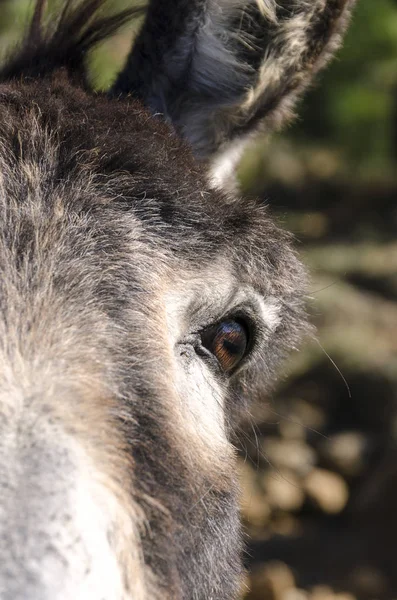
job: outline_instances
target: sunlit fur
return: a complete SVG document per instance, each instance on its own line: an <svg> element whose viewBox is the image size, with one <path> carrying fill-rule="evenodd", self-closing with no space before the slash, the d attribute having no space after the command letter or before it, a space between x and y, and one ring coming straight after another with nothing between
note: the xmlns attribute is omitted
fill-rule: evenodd
<svg viewBox="0 0 397 600"><path fill-rule="evenodd" d="M339 46L355 0L285 0L278 2L271 0L209 0L205 3L179 0L179 10L167 15L175 31L184 31L183 35L171 38L167 29L155 26L165 20L165 13L170 12L160 0L152 0L146 25L130 55L128 69L121 74L115 85L117 92L135 91L154 110L164 113L192 145L198 157L211 158L216 152L230 150L234 155L234 167L247 142L260 131L269 133L291 119L295 102L312 80L314 74L325 65ZM235 148L239 139L241 151L237 154Z"/></svg>
<svg viewBox="0 0 397 600"><path fill-rule="evenodd" d="M221 99L231 92L230 107L248 102L249 92L234 96L234 67L240 60L232 43L225 72L205 56L204 37L211 34L211 22L226 28L229 17L253 6L232 1L178 2L165 22L168 3L150 5L144 33L109 95L94 94L87 86L82 60L91 47L125 21L127 14L103 20L96 16L101 0L88 0L75 9L69 1L57 26L55 18L47 35L42 26L44 2L39 0L30 32L22 49L3 67L0 86L0 598L4 600L235 600L242 572L242 548L233 439L241 416L270 389L285 353L297 347L307 326L304 309L305 273L291 245L290 236L275 224L262 200L244 199L213 187L213 175L192 156L203 148L192 133L197 115L208 115L208 97L197 88L192 112L185 96L174 100L169 114L157 115L153 94L168 98L156 48L158 41L149 37L169 23L166 39L162 39L171 68L176 56L185 71L192 13L197 20L195 59L201 67L199 85L207 82L212 96L217 81ZM250 355L229 377L221 373L212 357L198 351L201 330L235 314L245 314L252 324ZM260 60L255 61L259 90L264 77L277 80L264 73L264 56L283 55L290 66L283 75L292 83L278 89L281 114L291 92L294 97L296 75L280 4L261 0L259 22L275 34L261 38ZM323 50L312 55L315 62L345 20L341 2L330 0L322 38ZM303 3L302 19L322 4L316 0ZM217 135L207 130L205 147L214 151ZM249 109L246 121L247 129L266 114L256 116ZM302 61L307 78L315 69L313 61ZM226 123L220 141L232 133ZM291 23L298 18L290 1ZM250 107L260 106L257 92ZM182 31L177 22L185 11ZM311 41L308 28L303 44ZM139 64L139 74L130 69Z"/></svg>

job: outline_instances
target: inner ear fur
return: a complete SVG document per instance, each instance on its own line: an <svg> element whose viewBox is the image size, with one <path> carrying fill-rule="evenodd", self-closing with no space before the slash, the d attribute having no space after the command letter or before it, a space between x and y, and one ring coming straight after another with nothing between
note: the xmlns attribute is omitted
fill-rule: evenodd
<svg viewBox="0 0 397 600"><path fill-rule="evenodd" d="M339 46L355 0L256 0L152 0L141 32L123 70L116 81L113 90L114 94L130 94L141 99L155 113L161 113L192 146L197 157L205 159L239 139L245 139L260 130L270 132L278 128L292 116L295 102L318 70L324 66Z"/></svg>

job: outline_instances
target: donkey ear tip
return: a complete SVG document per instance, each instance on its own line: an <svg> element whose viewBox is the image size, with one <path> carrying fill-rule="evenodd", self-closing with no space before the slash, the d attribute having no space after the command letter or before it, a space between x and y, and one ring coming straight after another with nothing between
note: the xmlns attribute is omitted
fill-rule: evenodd
<svg viewBox="0 0 397 600"><path fill-rule="evenodd" d="M260 13L270 21L276 24L278 20L277 15L277 5L276 0L256 0L257 5Z"/></svg>

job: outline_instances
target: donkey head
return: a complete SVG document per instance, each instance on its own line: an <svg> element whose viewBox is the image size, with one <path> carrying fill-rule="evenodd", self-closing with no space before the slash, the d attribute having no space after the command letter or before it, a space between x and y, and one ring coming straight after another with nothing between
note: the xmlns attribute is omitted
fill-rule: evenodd
<svg viewBox="0 0 397 600"><path fill-rule="evenodd" d="M98 16L101 0L88 0L75 8L70 1L49 27L42 26L43 0L38 0L30 31L21 50L2 68L0 88L0 597L4 600L153 600L176 599L229 600L236 597L241 571L241 550L233 437L241 413L271 385L281 358L298 343L305 326L303 302L305 275L287 236L272 221L263 203L221 191L221 182L230 189L230 167L248 138L261 129L271 131L287 119L296 98L338 45L351 8L351 0L195 0L151 1L142 31L109 95L94 94L87 86L82 65L86 52L126 20L128 13L106 18Z"/></svg>

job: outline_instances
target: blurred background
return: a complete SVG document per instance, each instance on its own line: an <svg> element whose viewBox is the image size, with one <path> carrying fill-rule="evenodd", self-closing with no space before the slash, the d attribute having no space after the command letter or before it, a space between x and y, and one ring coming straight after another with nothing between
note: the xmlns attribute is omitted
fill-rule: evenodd
<svg viewBox="0 0 397 600"><path fill-rule="evenodd" d="M309 311L318 331L318 341L310 341L291 360L276 393L257 409L240 433L241 477L243 484L242 510L248 542L246 561L249 573L242 592L247 600L397 600L397 126L397 0L360 0L343 49L300 105L299 118L287 131L268 142L262 139L244 156L239 173L244 190L266 199L282 225L296 234L298 248L311 273ZM92 78L98 88L106 88L127 53L135 27L129 27L91 56ZM19 38L31 10L30 0L12 0L2 5L0 51L3 55ZM131 0L111 0L109 4L116 9L131 6Z"/></svg>

